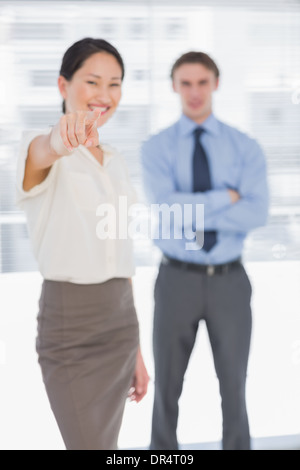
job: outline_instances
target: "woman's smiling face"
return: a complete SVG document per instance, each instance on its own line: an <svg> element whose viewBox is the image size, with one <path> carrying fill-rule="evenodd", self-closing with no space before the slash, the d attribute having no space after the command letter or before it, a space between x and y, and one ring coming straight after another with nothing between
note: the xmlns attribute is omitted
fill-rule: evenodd
<svg viewBox="0 0 300 470"><path fill-rule="evenodd" d="M114 113L120 101L122 94L121 88L122 82L122 70L120 65L114 56L105 52L99 52L91 55L75 73L70 81L61 76L58 78L58 86L61 94L65 101L66 113L78 111L90 111L97 109L102 112L97 121L97 127L102 126Z"/></svg>

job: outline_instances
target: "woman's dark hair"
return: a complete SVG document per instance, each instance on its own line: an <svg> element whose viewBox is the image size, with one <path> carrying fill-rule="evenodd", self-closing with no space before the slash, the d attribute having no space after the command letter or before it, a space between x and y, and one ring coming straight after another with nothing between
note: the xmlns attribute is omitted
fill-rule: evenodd
<svg viewBox="0 0 300 470"><path fill-rule="evenodd" d="M220 74L218 67L212 58L208 55L206 53L200 52L191 51L182 55L182 56L177 59L172 68L171 72L171 76L172 80L174 77L174 73L180 66L184 64L197 63L201 64L211 71L213 71L217 79L219 78Z"/></svg>
<svg viewBox="0 0 300 470"><path fill-rule="evenodd" d="M122 57L116 48L108 42L102 39L85 38L76 42L69 48L68 48L63 57L60 71L60 75L64 77L66 80L70 81L77 70L80 69L84 62L92 55L96 53L103 52L107 53L115 57L121 68L122 72L122 81L125 73L125 69ZM65 101L63 101L62 108L64 114L66 112L65 105Z"/></svg>

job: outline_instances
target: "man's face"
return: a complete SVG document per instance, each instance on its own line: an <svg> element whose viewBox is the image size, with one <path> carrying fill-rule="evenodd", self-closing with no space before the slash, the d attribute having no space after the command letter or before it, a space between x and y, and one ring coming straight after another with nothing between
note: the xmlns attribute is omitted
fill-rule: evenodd
<svg viewBox="0 0 300 470"><path fill-rule="evenodd" d="M212 113L212 94L218 87L219 82L213 71L208 69L204 65L196 63L188 63L182 65L175 70L173 77L173 90L180 95L183 113L191 119L200 124L202 122Z"/></svg>

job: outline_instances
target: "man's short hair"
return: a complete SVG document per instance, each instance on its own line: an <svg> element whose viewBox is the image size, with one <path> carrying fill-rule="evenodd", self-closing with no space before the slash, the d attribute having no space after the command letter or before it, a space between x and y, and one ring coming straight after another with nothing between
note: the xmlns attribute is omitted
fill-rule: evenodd
<svg viewBox="0 0 300 470"><path fill-rule="evenodd" d="M201 52L192 51L182 55L182 56L177 59L173 66L171 70L171 77L173 80L175 71L183 64L191 64L197 63L201 64L213 72L218 80L220 73L219 69L214 61L210 56L205 53Z"/></svg>

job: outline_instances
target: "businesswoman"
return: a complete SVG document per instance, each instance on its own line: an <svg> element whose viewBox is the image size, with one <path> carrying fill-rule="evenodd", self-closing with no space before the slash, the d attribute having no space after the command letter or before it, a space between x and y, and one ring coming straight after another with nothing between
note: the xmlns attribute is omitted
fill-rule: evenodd
<svg viewBox="0 0 300 470"><path fill-rule="evenodd" d="M99 144L98 128L105 124L115 112L120 101L124 67L120 54L112 45L101 39L85 38L72 45L64 55L58 80L59 91L63 99L63 115L54 127L46 130L29 132L23 138L17 176L19 205L26 213L31 242L44 280L39 304L37 350L48 397L67 449L72 450L85 450L116 449L126 398L139 402L146 393L149 379L139 348L139 332L130 279L134 272L131 240L108 236L97 229L97 208L107 203L118 211L119 197L127 197L128 203L134 202L134 195L122 157L109 145Z"/></svg>

